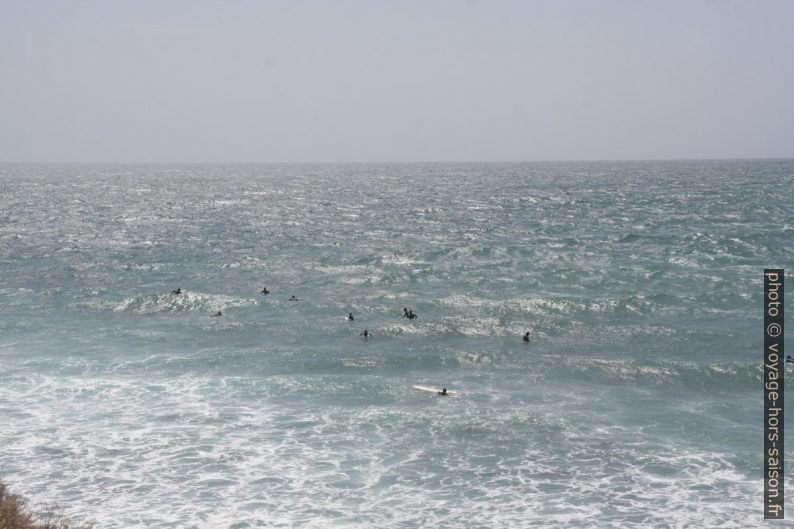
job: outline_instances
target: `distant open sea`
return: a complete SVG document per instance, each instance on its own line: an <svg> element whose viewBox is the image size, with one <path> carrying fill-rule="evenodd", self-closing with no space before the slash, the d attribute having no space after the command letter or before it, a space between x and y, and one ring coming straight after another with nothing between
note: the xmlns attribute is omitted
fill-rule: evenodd
<svg viewBox="0 0 794 529"><path fill-rule="evenodd" d="M0 165L0 471L11 488L33 502L59 503L68 515L97 523L96 528L285 528L762 527L762 268L792 268L794 247L794 160L748 161L324 165ZM447 399L412 389L416 383L462 392ZM415 320L401 318L404 306L419 314Z"/></svg>

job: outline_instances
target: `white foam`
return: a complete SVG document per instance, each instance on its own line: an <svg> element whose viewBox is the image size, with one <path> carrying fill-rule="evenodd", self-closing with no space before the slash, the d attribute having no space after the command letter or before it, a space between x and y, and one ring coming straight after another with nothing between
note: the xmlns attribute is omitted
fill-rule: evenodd
<svg viewBox="0 0 794 529"><path fill-rule="evenodd" d="M184 291L180 294L161 294L146 296L126 298L115 306L114 310L118 312L131 311L143 315L179 311L220 311L231 308L238 308L256 305L259 300L252 298L238 298L230 296L207 294L195 292Z"/></svg>

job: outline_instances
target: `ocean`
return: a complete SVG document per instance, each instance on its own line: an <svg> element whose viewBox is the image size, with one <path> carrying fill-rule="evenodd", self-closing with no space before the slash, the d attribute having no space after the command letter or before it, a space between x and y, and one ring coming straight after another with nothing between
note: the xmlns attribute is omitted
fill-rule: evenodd
<svg viewBox="0 0 794 529"><path fill-rule="evenodd" d="M46 501L99 528L285 528L759 527L763 525L762 269L791 268L794 245L794 160L425 164L136 165L0 164L0 473L12 489L35 504ZM418 391L412 385L444 387L461 393L448 398ZM417 319L402 318L404 307L417 313Z"/></svg>

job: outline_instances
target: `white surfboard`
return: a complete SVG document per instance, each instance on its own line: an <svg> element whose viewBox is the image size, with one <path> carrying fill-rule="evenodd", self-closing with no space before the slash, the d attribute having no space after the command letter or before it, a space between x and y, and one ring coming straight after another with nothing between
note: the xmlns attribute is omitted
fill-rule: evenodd
<svg viewBox="0 0 794 529"><path fill-rule="evenodd" d="M413 388L418 390L435 394L439 394L443 388L437 388L428 386L418 385L414 385ZM447 390L447 395L451 396L458 395L459 391Z"/></svg>

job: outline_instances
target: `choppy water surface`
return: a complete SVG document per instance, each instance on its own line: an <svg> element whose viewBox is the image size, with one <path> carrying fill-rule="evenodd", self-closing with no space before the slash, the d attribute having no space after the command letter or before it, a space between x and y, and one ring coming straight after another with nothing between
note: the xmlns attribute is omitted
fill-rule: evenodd
<svg viewBox="0 0 794 529"><path fill-rule="evenodd" d="M764 267L792 267L794 161L421 165L136 166L0 165L0 384L0 467L13 488L34 500L53 501L103 527L490 527L757 526L761 524L761 274ZM445 386L463 394L443 399L411 389L414 384ZM403 306L415 310L418 320L401 319ZM519 338L528 329L533 339L527 346Z"/></svg>

